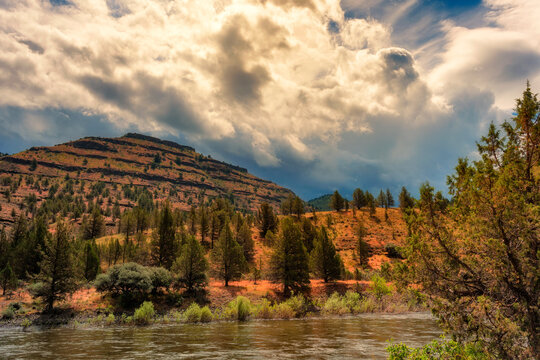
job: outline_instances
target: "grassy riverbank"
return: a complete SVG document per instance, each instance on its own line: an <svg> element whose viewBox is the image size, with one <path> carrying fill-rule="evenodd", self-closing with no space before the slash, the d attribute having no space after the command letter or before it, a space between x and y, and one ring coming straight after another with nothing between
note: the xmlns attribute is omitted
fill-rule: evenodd
<svg viewBox="0 0 540 360"><path fill-rule="evenodd" d="M42 304L34 301L22 290L10 299L2 298L2 318L0 326L29 326L82 325L86 324L103 326L112 325L141 325L154 323L185 322L191 323L198 322L261 319L286 319L319 316L352 315L366 313L399 313L421 311L426 311L426 306L420 293L411 289L400 291L383 281L373 282L365 281L361 282L345 281L326 284L314 281L311 296L307 297L299 294L286 299L280 296L273 284L265 281L249 285L244 282L238 282L228 287L213 283L207 293L197 297L185 297L176 293L163 292L149 297L138 310L134 303L126 305L121 299L101 295L92 288L78 291L67 301L60 305L54 314L41 314Z"/></svg>

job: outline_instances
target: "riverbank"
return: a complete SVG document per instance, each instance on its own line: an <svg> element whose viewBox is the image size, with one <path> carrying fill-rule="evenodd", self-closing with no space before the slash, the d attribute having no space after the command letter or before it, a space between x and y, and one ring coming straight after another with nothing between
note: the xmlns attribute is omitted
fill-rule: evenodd
<svg viewBox="0 0 540 360"><path fill-rule="evenodd" d="M115 325L136 325L156 323L222 321L260 319L290 319L294 318L354 315L368 313L401 313L427 311L421 295L417 291L409 290L399 292L387 284L374 285L364 281L342 281L326 284L321 281L313 281L310 296L297 295L287 299L281 297L276 285L267 281L260 281L256 284L246 281L238 281L225 288L221 283L211 282L208 291L202 300L184 297L176 293L164 293L155 295L149 298L153 309L144 322L136 318L136 308L121 306L118 300L98 293L94 288L82 289L73 294L66 302L60 304L54 314L41 314L42 305L33 301L26 291L18 291L11 299L1 298L0 311L3 315L0 326L5 327L52 326Z"/></svg>

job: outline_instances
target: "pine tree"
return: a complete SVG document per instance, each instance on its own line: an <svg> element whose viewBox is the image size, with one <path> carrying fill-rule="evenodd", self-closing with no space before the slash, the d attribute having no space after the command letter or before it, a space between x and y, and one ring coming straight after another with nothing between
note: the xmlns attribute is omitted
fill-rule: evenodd
<svg viewBox="0 0 540 360"><path fill-rule="evenodd" d="M105 229L105 224L104 219L101 213L100 207L96 204L93 208L91 215L83 221L83 239L87 240L96 238L100 237L103 233Z"/></svg>
<svg viewBox="0 0 540 360"><path fill-rule="evenodd" d="M180 255L176 260L173 266L173 271L177 276L177 280L180 286L186 289L187 292L192 293L199 289L203 289L207 284L208 280L207 275L208 267L208 262L206 259L202 245L196 240L194 236L189 235L181 250Z"/></svg>
<svg viewBox="0 0 540 360"><path fill-rule="evenodd" d="M56 234L52 237L47 237L43 259L40 264L41 271L37 278L40 281L30 286L30 291L33 296L40 298L45 302L46 306L45 311L52 311L55 302L62 300L76 289L75 273L71 247L69 239L68 230L63 223L59 223L57 227Z"/></svg>
<svg viewBox="0 0 540 360"><path fill-rule="evenodd" d="M272 256L270 265L271 269L271 275L273 280L282 284L285 295L290 295L291 291L306 291L309 287L310 283L309 278L309 262L307 252L301 240L301 233L298 227L289 219L285 219L282 223L279 239Z"/></svg>
<svg viewBox="0 0 540 360"><path fill-rule="evenodd" d="M87 240L85 244L84 251L84 278L89 281L94 280L99 272L100 265L100 261L95 240Z"/></svg>
<svg viewBox="0 0 540 360"><path fill-rule="evenodd" d="M224 280L225 286L229 286L229 281L239 279L242 273L246 270L247 266L243 249L234 238L228 222L226 222L222 231L219 239L211 254L212 261L214 267L214 271L218 277Z"/></svg>
<svg viewBox="0 0 540 360"><path fill-rule="evenodd" d="M201 236L201 243L204 243L207 235L210 229L209 219L207 211L202 205L199 212L199 228Z"/></svg>
<svg viewBox="0 0 540 360"><path fill-rule="evenodd" d="M18 283L17 277L15 273L12 269L10 264L8 262L5 267L4 266L2 270L0 270L0 286L2 289L2 294L4 296L8 290L16 290Z"/></svg>
<svg viewBox="0 0 540 360"><path fill-rule="evenodd" d="M371 251L369 244L364 240L367 234L367 230L362 223L360 223L357 230L357 236L356 255L359 265L363 267L367 267L369 258Z"/></svg>
<svg viewBox="0 0 540 360"><path fill-rule="evenodd" d="M317 276L323 279L326 284L329 281L339 279L341 276L341 268L342 262L339 253L336 252L336 249L332 241L329 237L326 228L323 226L318 233L316 239L314 248L311 254L311 264L312 272Z"/></svg>
<svg viewBox="0 0 540 360"><path fill-rule="evenodd" d="M377 204L380 208L381 207L387 208L386 201L386 194L382 191L384 190L380 190L379 194L377 198Z"/></svg>
<svg viewBox="0 0 540 360"><path fill-rule="evenodd" d="M252 262L254 257L254 242L252 236L251 230L249 226L246 221L243 221L237 235L238 243L242 246L243 250L244 256L247 262Z"/></svg>
<svg viewBox="0 0 540 360"><path fill-rule="evenodd" d="M414 207L415 200L412 197L406 188L403 186L400 193L399 198L399 206L402 211L403 212Z"/></svg>
<svg viewBox="0 0 540 360"><path fill-rule="evenodd" d="M177 250L176 237L176 230L174 225L174 221L170 207L167 201L162 208L158 215L158 226L153 233L152 244L152 257L156 265L169 269L171 268L173 262L176 257Z"/></svg>
<svg viewBox="0 0 540 360"><path fill-rule="evenodd" d="M354 206L359 210L365 206L366 206L366 201L364 193L361 189L358 188L354 190L353 195L353 206Z"/></svg>
<svg viewBox="0 0 540 360"><path fill-rule="evenodd" d="M388 188L387 187L386 194L386 208L391 207L393 207L395 204L394 198L393 198L392 194Z"/></svg>
<svg viewBox="0 0 540 360"><path fill-rule="evenodd" d="M335 190L330 200L330 207L338 212L342 210L344 206L344 200L337 190Z"/></svg>
<svg viewBox="0 0 540 360"><path fill-rule="evenodd" d="M376 202L374 196L368 191L365 192L366 204L369 209L370 215L374 215L375 213Z"/></svg>
<svg viewBox="0 0 540 360"><path fill-rule="evenodd" d="M262 237L265 237L267 232L270 231L275 232L277 228L278 222L277 216L274 214L274 210L267 202L263 202L260 207L257 214L257 221L261 238Z"/></svg>
<svg viewBox="0 0 540 360"><path fill-rule="evenodd" d="M309 254L312 250L314 246L314 241L317 235L317 230L316 228L308 218L304 218L301 225L302 235L302 239L303 243L306 248L306 249Z"/></svg>

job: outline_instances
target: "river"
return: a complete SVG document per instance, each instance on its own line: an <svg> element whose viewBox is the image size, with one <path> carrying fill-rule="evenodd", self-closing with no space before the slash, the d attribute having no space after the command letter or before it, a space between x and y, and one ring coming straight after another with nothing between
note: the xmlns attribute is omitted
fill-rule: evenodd
<svg viewBox="0 0 540 360"><path fill-rule="evenodd" d="M11 328L0 329L0 358L5 359L209 359L284 359L288 358L301 359L348 359L352 358L375 359L385 359L387 355L385 349L390 339L396 342L403 342L413 346L423 345L440 336L441 332L431 315L422 313L398 314L369 314L353 317L315 318L304 319L237 322L215 322L207 324L170 324L145 327L93 327L42 329L33 328L28 331Z"/></svg>

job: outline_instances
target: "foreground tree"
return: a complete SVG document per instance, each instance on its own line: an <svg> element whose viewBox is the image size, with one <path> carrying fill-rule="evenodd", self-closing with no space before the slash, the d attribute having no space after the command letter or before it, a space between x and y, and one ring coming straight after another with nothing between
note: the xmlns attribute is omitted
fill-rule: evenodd
<svg viewBox="0 0 540 360"><path fill-rule="evenodd" d="M283 285L283 290L286 295L290 295L292 291L306 291L309 287L309 264L307 252L302 242L301 232L297 225L290 219L285 219L282 223L279 239L272 256L270 265L271 269L271 274L274 281L279 282Z"/></svg>
<svg viewBox="0 0 540 360"><path fill-rule="evenodd" d="M339 253L338 254L332 241L329 237L326 228L323 226L318 233L316 239L314 248L311 254L311 264L312 272L317 276L323 279L326 284L329 281L336 280L341 277L342 269L342 262Z"/></svg>
<svg viewBox="0 0 540 360"><path fill-rule="evenodd" d="M166 202L159 214L158 221L158 226L153 233L152 244L151 242L152 256L155 264L167 268L165 269L170 269L176 256L177 248L177 243L175 237L176 232L174 222L173 215L168 202Z"/></svg>
<svg viewBox="0 0 540 360"><path fill-rule="evenodd" d="M57 227L55 235L47 238L43 258L40 264L41 271L37 278L39 281L33 284L29 290L34 297L40 298L45 302L46 306L45 311L48 312L52 311L55 302L62 300L68 295L75 291L76 287L76 283L72 251L69 239L68 230L63 223L59 223Z"/></svg>
<svg viewBox="0 0 540 360"><path fill-rule="evenodd" d="M181 255L178 257L173 266L173 272L177 274L178 283L181 287L185 288L187 292L192 292L205 287L208 281L207 276L208 266L208 262L205 257L204 250L201 244L196 240L194 236L189 236L186 241L181 250Z"/></svg>
<svg viewBox="0 0 540 360"><path fill-rule="evenodd" d="M356 209L360 210L362 207L366 206L366 199L363 191L359 188L358 188L354 190L353 195L353 206L357 208Z"/></svg>
<svg viewBox="0 0 540 360"><path fill-rule="evenodd" d="M239 279L242 273L247 267L243 249L234 238L228 222L226 222L219 239L214 248L211 254L212 261L214 266L214 271L218 277L224 280L225 286L229 286L229 281Z"/></svg>
<svg viewBox="0 0 540 360"><path fill-rule="evenodd" d="M450 331L457 339L478 341L490 352L501 358L527 359L540 358L540 271L539 244L540 226L540 124L539 119L540 103L528 85L522 97L518 100L513 121L503 123L504 136L493 124L477 146L482 159L472 164L463 159L459 160L455 174L449 177L448 182L453 201L449 208L441 194L435 194L433 188L427 184L421 187L417 213L411 212L410 221L413 235L408 240L408 262L414 281L419 283L431 298L434 308L444 328Z"/></svg>

